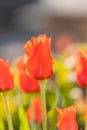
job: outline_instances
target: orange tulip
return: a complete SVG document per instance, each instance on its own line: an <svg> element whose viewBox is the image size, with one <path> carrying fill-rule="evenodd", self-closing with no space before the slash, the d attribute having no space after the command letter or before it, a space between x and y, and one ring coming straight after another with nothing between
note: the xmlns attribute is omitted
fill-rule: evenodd
<svg viewBox="0 0 87 130"><path fill-rule="evenodd" d="M76 77L77 84L84 87L87 87L87 51L85 52L79 52L77 58L75 67Z"/></svg>
<svg viewBox="0 0 87 130"><path fill-rule="evenodd" d="M33 119L32 114L33 116L32 110L29 106L26 111L27 117L30 124L32 121L32 117Z"/></svg>
<svg viewBox="0 0 87 130"><path fill-rule="evenodd" d="M65 108L62 110L58 108L56 108L56 110L58 114L58 125L57 123L58 130L78 130L78 126L76 120L76 107L72 106L71 107Z"/></svg>
<svg viewBox="0 0 87 130"><path fill-rule="evenodd" d="M0 91L7 91L13 89L14 85L14 74L12 69L8 61L4 61L4 59L0 58Z"/></svg>
<svg viewBox="0 0 87 130"><path fill-rule="evenodd" d="M17 63L18 76L20 89L25 92L30 92L31 93L36 92L40 92L40 84L38 80L33 79L26 74L26 70L25 65L23 62L23 57L21 57L21 58Z"/></svg>
<svg viewBox="0 0 87 130"><path fill-rule="evenodd" d="M83 117L86 122L87 114L87 105L86 104L84 105L83 116Z"/></svg>
<svg viewBox="0 0 87 130"><path fill-rule="evenodd" d="M32 120L32 118L34 118L33 119L36 123L40 123L41 125L42 121L42 112L41 103L41 99L39 98L35 98L37 99L34 99L32 104L33 110L29 107L26 112L27 114L27 116L30 123ZM33 117L32 117L32 116L33 116Z"/></svg>
<svg viewBox="0 0 87 130"><path fill-rule="evenodd" d="M46 79L51 77L53 73L52 71L53 63L53 59L50 54L51 48L51 38L49 38L45 35L40 35L36 38L33 37L31 40L27 41L24 47L26 54L25 59L24 57L24 61L26 65L28 74L32 77L36 79L37 79L41 80Z"/></svg>

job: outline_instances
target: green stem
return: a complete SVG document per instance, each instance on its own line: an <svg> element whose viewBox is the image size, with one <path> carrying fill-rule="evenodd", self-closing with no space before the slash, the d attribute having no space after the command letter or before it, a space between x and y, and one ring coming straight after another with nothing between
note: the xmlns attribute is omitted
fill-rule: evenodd
<svg viewBox="0 0 87 130"><path fill-rule="evenodd" d="M19 94L20 97L21 103L24 107L24 99L23 94L20 90L19 92L20 96Z"/></svg>
<svg viewBox="0 0 87 130"><path fill-rule="evenodd" d="M4 92L3 91L5 105L6 109L6 113L7 119L9 130L13 130L13 128L11 116L9 107L7 94Z"/></svg>
<svg viewBox="0 0 87 130"><path fill-rule="evenodd" d="M34 120L34 114L33 101L33 95L34 94L30 95L30 105L32 112L32 116L31 129L34 130L35 129Z"/></svg>
<svg viewBox="0 0 87 130"><path fill-rule="evenodd" d="M87 130L87 113L86 115L85 126L85 130ZM87 102L87 87L86 89L86 104Z"/></svg>
<svg viewBox="0 0 87 130"><path fill-rule="evenodd" d="M47 130L46 116L46 105L45 92L45 88L44 81L41 81L41 87L40 85L41 92L41 96L42 110L42 120L43 130Z"/></svg>

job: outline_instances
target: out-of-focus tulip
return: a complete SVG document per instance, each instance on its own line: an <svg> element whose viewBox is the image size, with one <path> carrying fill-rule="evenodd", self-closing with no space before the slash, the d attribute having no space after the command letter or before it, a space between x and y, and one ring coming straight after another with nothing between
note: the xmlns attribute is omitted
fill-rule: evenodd
<svg viewBox="0 0 87 130"><path fill-rule="evenodd" d="M24 57L23 55L17 63L17 66L18 76L20 89L25 92L30 93L28 92L32 93L36 92L40 92L40 84L38 80L34 79L33 79L26 74L26 68L24 63L23 62L23 57Z"/></svg>
<svg viewBox="0 0 87 130"><path fill-rule="evenodd" d="M6 91L13 89L14 85L14 74L13 70L8 61L3 60L5 59L0 58L0 91L3 91L1 92Z"/></svg>
<svg viewBox="0 0 87 130"><path fill-rule="evenodd" d="M28 74L32 77L36 79L41 80L46 79L51 77L53 73L52 69L53 65L53 58L52 58L50 53L51 51L51 38L49 38L45 35L40 35L36 38L32 37L32 39L26 42L24 46L25 51L27 56L25 56L24 61L24 62L26 65Z"/></svg>
<svg viewBox="0 0 87 130"><path fill-rule="evenodd" d="M65 108L62 110L58 108L56 108L56 110L58 114L58 125L57 123L58 130L78 130L78 125L76 119L76 107L72 106L71 107Z"/></svg>
<svg viewBox="0 0 87 130"><path fill-rule="evenodd" d="M79 52L76 60L75 70L76 74L76 80L77 84L83 87L87 87L87 51L85 52Z"/></svg>
<svg viewBox="0 0 87 130"><path fill-rule="evenodd" d="M40 98L35 98L37 99L34 99L32 103L33 111L32 108L29 107L26 112L27 114L28 119L31 123L32 119L37 123L40 123L41 125L42 121L42 113L41 100Z"/></svg>
<svg viewBox="0 0 87 130"><path fill-rule="evenodd" d="M66 35L62 35L58 37L57 38L55 45L55 51L58 53L64 52L66 48L67 49L72 43L72 38L70 36Z"/></svg>

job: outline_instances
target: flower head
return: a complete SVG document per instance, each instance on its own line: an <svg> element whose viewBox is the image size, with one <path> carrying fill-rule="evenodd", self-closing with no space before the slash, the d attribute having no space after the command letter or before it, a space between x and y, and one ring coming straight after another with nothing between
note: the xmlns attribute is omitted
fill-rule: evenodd
<svg viewBox="0 0 87 130"><path fill-rule="evenodd" d="M87 51L85 52L79 52L77 58L75 68L76 76L76 80L78 84L79 85L85 87L87 86Z"/></svg>
<svg viewBox="0 0 87 130"><path fill-rule="evenodd" d="M76 120L76 107L72 106L71 107L65 108L62 110L58 108L56 108L56 110L58 114L58 125L57 123L58 130L78 130L78 126Z"/></svg>
<svg viewBox="0 0 87 130"><path fill-rule="evenodd" d="M50 54L51 48L51 38L49 38L45 35L40 35L36 38L34 38L34 37L30 40L26 42L24 47L26 54L24 60L25 63L27 68L28 74L32 77L36 79L37 79L41 80L46 79L51 77L53 73L52 71L53 63L53 59Z"/></svg>
<svg viewBox="0 0 87 130"><path fill-rule="evenodd" d="M25 92L29 92L32 93L36 92L40 92L40 84L38 80L34 79L33 79L26 74L26 68L24 63L23 62L23 57L24 57L23 55L17 63L17 68L19 83L20 89Z"/></svg>
<svg viewBox="0 0 87 130"><path fill-rule="evenodd" d="M12 68L9 63L10 62L3 60L5 59L0 58L0 91L7 91L13 89L14 85L14 74Z"/></svg>

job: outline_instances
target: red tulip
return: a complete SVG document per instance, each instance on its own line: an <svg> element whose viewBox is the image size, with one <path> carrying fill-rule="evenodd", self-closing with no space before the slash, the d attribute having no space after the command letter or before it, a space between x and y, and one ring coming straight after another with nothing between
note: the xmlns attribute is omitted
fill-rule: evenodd
<svg viewBox="0 0 87 130"><path fill-rule="evenodd" d="M82 86L87 87L87 51L85 52L79 52L77 58L75 68L76 76L76 80L78 84L78 85Z"/></svg>
<svg viewBox="0 0 87 130"><path fill-rule="evenodd" d="M33 110L31 108L28 108L26 112L27 113L27 116L30 123L32 121L32 118L33 118L33 119L36 123L42 123L42 108L41 108L41 99L40 98L37 98L33 100L32 107L33 107ZM33 117L32 117L33 116Z"/></svg>
<svg viewBox="0 0 87 130"><path fill-rule="evenodd" d="M58 125L57 123L58 130L78 130L78 127L76 119L76 107L72 106L71 107L65 108L62 110L58 108L56 108L58 115Z"/></svg>
<svg viewBox="0 0 87 130"><path fill-rule="evenodd" d="M84 107L83 112L83 117L86 122L87 114L87 105L86 104L82 107Z"/></svg>
<svg viewBox="0 0 87 130"><path fill-rule="evenodd" d="M33 101L34 114L35 122L40 123L42 123L42 113L41 100L42 99L38 98Z"/></svg>
<svg viewBox="0 0 87 130"><path fill-rule="evenodd" d="M31 40L27 41L24 47L26 54L25 59L24 57L24 61L26 65L28 74L32 77L36 79L37 79L41 80L46 79L51 77L53 73L52 71L53 63L53 59L50 54L51 48L51 38L49 38L45 35L40 35L36 38L33 37Z"/></svg>
<svg viewBox="0 0 87 130"><path fill-rule="evenodd" d="M13 89L14 85L14 74L12 69L8 61L4 61L4 59L0 58L0 91L7 91Z"/></svg>
<svg viewBox="0 0 87 130"><path fill-rule="evenodd" d="M27 117L30 124L32 121L32 117L33 119L32 114L33 116L32 110L29 106L26 111Z"/></svg>
<svg viewBox="0 0 87 130"><path fill-rule="evenodd" d="M26 70L25 65L23 62L23 57L20 57L22 58L18 61L17 66L18 73L19 85L22 91L27 92L33 93L34 92L39 92L40 90L40 84L38 80L33 79L26 74Z"/></svg>

